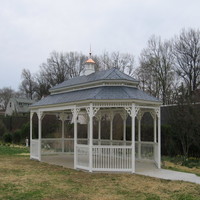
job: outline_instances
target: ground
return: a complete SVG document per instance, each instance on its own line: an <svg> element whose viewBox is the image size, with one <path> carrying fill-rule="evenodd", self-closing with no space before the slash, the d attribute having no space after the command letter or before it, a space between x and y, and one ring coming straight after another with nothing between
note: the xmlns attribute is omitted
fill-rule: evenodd
<svg viewBox="0 0 200 200"><path fill-rule="evenodd" d="M200 199L200 185L181 181L170 181L147 177L139 175L115 173L90 173L51 165L30 160L27 148L12 147L8 147L0 145L0 199L8 199L12 200L25 199L42 199L47 200L54 199L68 199L72 200L75 199L79 200L92 199L106 200L129 199L145 199L149 200L156 199L182 199L187 200Z"/></svg>

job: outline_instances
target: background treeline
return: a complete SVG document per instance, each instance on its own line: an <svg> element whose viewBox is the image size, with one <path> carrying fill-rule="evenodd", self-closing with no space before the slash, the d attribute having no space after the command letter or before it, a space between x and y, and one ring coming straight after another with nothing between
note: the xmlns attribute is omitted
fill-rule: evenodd
<svg viewBox="0 0 200 200"><path fill-rule="evenodd" d="M93 60L96 62L96 70L108 69L114 67L134 77L140 81L140 88L152 95L162 100L163 104L172 104L178 102L180 91L183 87L187 95L190 96L194 95L198 90L200 83L200 31L193 29L183 30L179 34L167 40L163 40L158 36L151 36L147 43L147 46L142 50L138 59L136 59L132 53L109 52L105 51L100 55L92 55ZM19 87L19 91L14 91L10 88L4 88L0 89L0 99L4 104L5 108L10 96L25 97L38 100L49 94L49 89L57 84L58 84L75 76L80 76L84 67L84 63L88 58L88 56L78 52L59 52L53 51L44 63L40 64L40 70L34 74L29 71L29 69L23 69L21 77L22 80Z"/></svg>

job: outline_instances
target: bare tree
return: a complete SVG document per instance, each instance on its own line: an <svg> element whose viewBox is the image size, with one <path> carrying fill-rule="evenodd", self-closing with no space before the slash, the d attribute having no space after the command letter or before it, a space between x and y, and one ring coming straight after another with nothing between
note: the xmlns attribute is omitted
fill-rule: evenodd
<svg viewBox="0 0 200 200"><path fill-rule="evenodd" d="M64 59L68 68L68 74L69 78L76 77L76 76L80 76L81 73L84 67L84 63L86 60L86 56L81 53L75 52L68 52L70 53L65 53L64 55Z"/></svg>
<svg viewBox="0 0 200 200"><path fill-rule="evenodd" d="M54 51L54 52L51 53L50 58L48 58L46 63L42 63L41 67L40 65L40 71L42 75L43 73L43 78L45 78L48 82L51 87L57 84L62 82L67 79L68 79L68 67L64 59L64 57L63 53L59 53Z"/></svg>
<svg viewBox="0 0 200 200"><path fill-rule="evenodd" d="M191 95L193 91L197 89L200 84L200 31L198 30L191 29L187 30L183 29L178 37L177 35L174 40L173 51L175 58L176 70L178 74L184 81L188 89L188 94Z"/></svg>
<svg viewBox="0 0 200 200"><path fill-rule="evenodd" d="M5 88L0 89L0 100L3 104L3 109L6 109L8 103L10 98L14 97L15 95L15 91L12 89L8 87L3 87Z"/></svg>
<svg viewBox="0 0 200 200"><path fill-rule="evenodd" d="M24 93L27 98L33 99L36 89L36 83L34 77L28 69L23 69L21 77L22 77L22 82L20 86L20 90Z"/></svg>
<svg viewBox="0 0 200 200"><path fill-rule="evenodd" d="M46 96L50 94L49 91L50 87L51 87L49 83L46 79L45 73L44 75L43 72L40 72L35 75L36 87L35 89L36 93L36 97L37 99L41 99L41 98Z"/></svg>
<svg viewBox="0 0 200 200"><path fill-rule="evenodd" d="M98 57L99 68L100 67L102 69L109 69L114 67L127 74L132 76L134 72L135 68L134 69L135 63L134 56L130 54L123 53L117 52L112 52L111 54L105 51L103 54Z"/></svg>
<svg viewBox="0 0 200 200"><path fill-rule="evenodd" d="M140 56L140 65L138 69L137 70L138 77L141 81L141 85L140 85L142 89L148 92L156 97L161 98L163 102L163 104L167 104L170 97L171 87L173 80L174 75L173 64L172 47L170 42L168 41L162 42L160 38L153 36L152 36L148 42L148 44L147 48L143 49L143 50Z"/></svg>
<svg viewBox="0 0 200 200"><path fill-rule="evenodd" d="M50 58L48 58L46 63L43 63L40 67L40 75L42 75L42 78L45 79L49 86L51 87L56 85L75 76L79 76L81 72L83 69L83 64L86 58L85 56L80 53L75 52L59 53L55 51L51 53Z"/></svg>

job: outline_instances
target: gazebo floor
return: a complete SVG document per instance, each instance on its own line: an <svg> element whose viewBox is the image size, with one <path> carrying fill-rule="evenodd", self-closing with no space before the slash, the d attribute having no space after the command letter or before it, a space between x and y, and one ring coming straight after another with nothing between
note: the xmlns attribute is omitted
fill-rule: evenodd
<svg viewBox="0 0 200 200"><path fill-rule="evenodd" d="M64 167L73 169L74 167L74 155L72 154L66 154L64 155L43 155L41 161L47 163L55 165L62 166ZM136 173L141 173L146 171L150 171L156 169L157 169L153 161L137 161L136 159Z"/></svg>

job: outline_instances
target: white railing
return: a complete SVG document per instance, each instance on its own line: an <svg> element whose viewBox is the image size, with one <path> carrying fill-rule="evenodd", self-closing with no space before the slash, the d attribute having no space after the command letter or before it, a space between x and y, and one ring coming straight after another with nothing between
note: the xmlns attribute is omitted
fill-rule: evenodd
<svg viewBox="0 0 200 200"><path fill-rule="evenodd" d="M76 167L81 169L85 169L88 170L89 168L89 146L87 145L82 145L78 144L76 147L77 149L77 153L76 160L77 158L76 162L77 166Z"/></svg>
<svg viewBox="0 0 200 200"><path fill-rule="evenodd" d="M123 172L131 171L132 165L131 161L132 157L132 152L131 141L113 140L103 140L93 139L92 154L92 170L95 171L125 171ZM41 154L46 154L73 153L74 151L74 138L43 138L41 141ZM139 160L153 160L157 165L158 161L158 147L157 143L152 142L148 142L140 141L142 142L135 141L135 158ZM78 138L76 148L76 167L82 169L89 170L89 147L87 138ZM38 140L32 140L31 147L31 158L39 159L38 144Z"/></svg>
<svg viewBox="0 0 200 200"><path fill-rule="evenodd" d="M100 140L98 139L93 139L93 145L110 145L125 146L123 145L130 146L131 145L131 141L116 140L101 139Z"/></svg>
<svg viewBox="0 0 200 200"><path fill-rule="evenodd" d="M38 139L33 139L31 140L30 153L30 157L34 159L39 159L39 143Z"/></svg>
<svg viewBox="0 0 200 200"><path fill-rule="evenodd" d="M93 155L92 160L93 160L92 164L93 164L92 170L95 171L131 171L131 167L132 167L131 163L131 159L132 151L131 147L119 146L93 146Z"/></svg>
<svg viewBox="0 0 200 200"><path fill-rule="evenodd" d="M88 145L89 143L89 139L85 138L78 138L77 140L77 144L81 144Z"/></svg>

